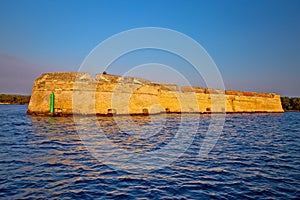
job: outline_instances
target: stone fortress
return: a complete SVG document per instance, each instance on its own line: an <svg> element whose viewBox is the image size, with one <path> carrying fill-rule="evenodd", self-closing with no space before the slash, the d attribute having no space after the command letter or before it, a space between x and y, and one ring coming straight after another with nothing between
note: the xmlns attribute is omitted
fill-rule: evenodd
<svg viewBox="0 0 300 200"><path fill-rule="evenodd" d="M57 72L53 73L45 73L35 80L27 113L35 115L70 115L74 114L119 115L125 114L138 115L143 115L165 113L242 113L254 113L261 112L272 113L283 112L279 94L251 92L246 92L227 90L222 90L207 88L187 86L182 86L180 91L177 85L173 84L168 84L154 83L145 79L130 77L125 77L107 74L97 74L93 79L89 73L75 72ZM52 94L54 102L49 101ZM53 107L50 113L50 106Z"/></svg>

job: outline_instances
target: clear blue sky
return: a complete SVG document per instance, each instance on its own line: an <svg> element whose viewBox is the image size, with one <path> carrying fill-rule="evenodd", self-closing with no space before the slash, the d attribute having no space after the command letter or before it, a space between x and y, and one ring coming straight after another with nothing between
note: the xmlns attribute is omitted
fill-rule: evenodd
<svg viewBox="0 0 300 200"><path fill-rule="evenodd" d="M183 33L191 37L201 44L211 56L217 65L223 77L226 89L254 91L273 92L289 96L300 96L300 0L270 0L216 1L186 0L178 1L170 0L149 1L143 0L136 1L124 0L120 1L60 0L0 0L0 7L0 93L13 93L30 94L33 82L41 73L56 71L77 71L83 60L96 45L114 34L133 28L144 27L162 27L172 29ZM111 72L115 73L122 73L122 68L115 67ZM118 64L126 65L126 61ZM159 78L164 81L163 77L152 77Z"/></svg>

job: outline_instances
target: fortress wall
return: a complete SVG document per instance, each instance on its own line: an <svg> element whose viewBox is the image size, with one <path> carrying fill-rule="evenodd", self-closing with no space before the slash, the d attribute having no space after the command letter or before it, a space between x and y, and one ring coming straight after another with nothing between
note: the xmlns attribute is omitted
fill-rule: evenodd
<svg viewBox="0 0 300 200"><path fill-rule="evenodd" d="M224 90L221 94L217 94L213 93L214 94L208 94L208 98L210 98L210 101L212 105L211 106L211 112L221 113L228 112L226 108L227 104L226 106L227 97L224 92Z"/></svg>
<svg viewBox="0 0 300 200"><path fill-rule="evenodd" d="M211 107L212 107L211 103L211 99L209 94L201 93L196 93L197 100L198 102L199 112L202 113L211 112Z"/></svg>
<svg viewBox="0 0 300 200"><path fill-rule="evenodd" d="M112 106L111 102L112 98L112 92L104 91L102 92L99 91L95 92L95 102L94 107L95 105L95 111L97 114L101 114L103 115L108 114L108 109L115 109Z"/></svg>
<svg viewBox="0 0 300 200"><path fill-rule="evenodd" d="M179 92L178 94L178 98L181 108L181 112L187 113L188 112L194 113L198 113L200 112L199 107L199 103L196 94L192 92L190 93L185 93Z"/></svg>
<svg viewBox="0 0 300 200"><path fill-rule="evenodd" d="M164 108L165 108L166 112L181 112L181 107L180 102L178 98L180 92L178 91L173 91L161 90L158 95L158 101L160 105Z"/></svg>
<svg viewBox="0 0 300 200"><path fill-rule="evenodd" d="M227 95L226 97L227 101L226 106L227 104L226 112L283 112L279 95L276 97L267 97L247 96L243 96Z"/></svg>
<svg viewBox="0 0 300 200"><path fill-rule="evenodd" d="M30 100L28 107L28 113L39 113L41 114L45 113L49 113L50 103L50 95L52 92L52 90L36 90L34 91L33 91L31 96L32 100ZM55 94L55 104L56 112L62 112L67 114L71 114L72 112L72 99L73 91L60 90L58 89L53 91Z"/></svg>
<svg viewBox="0 0 300 200"><path fill-rule="evenodd" d="M283 112L279 95L275 94L236 91L228 90L225 91L221 90L208 88L204 89L200 87L183 86L181 91L178 90L178 86L174 84L157 84L144 79L129 77L123 77L112 75L96 75L96 79L92 79L88 73L58 73L44 74L35 80L28 109L28 114L49 114L50 102L50 95L53 91L55 95L55 112L65 114L79 113L82 114L101 114L105 115L109 113L124 114L142 114L146 112L153 114L164 112L198 112L202 113L219 112ZM75 101L78 105L73 106L73 96L78 101ZM225 99L225 106L221 98Z"/></svg>
<svg viewBox="0 0 300 200"><path fill-rule="evenodd" d="M109 110L113 110L114 113L119 114L129 114L127 113L136 114L142 114L147 111L149 113L154 114L162 112L162 108L160 109L154 107L154 105L158 105L158 89L154 87L151 87L147 85L143 86L135 84L124 84L120 85L115 85L114 90L103 92L105 91L97 90L95 94L96 99L95 108L97 114L108 114Z"/></svg>
<svg viewBox="0 0 300 200"><path fill-rule="evenodd" d="M130 97L129 106L129 113L132 114L157 114L165 111L163 109L160 105L159 107L159 103L157 95L153 95L142 93L135 93Z"/></svg>
<svg viewBox="0 0 300 200"><path fill-rule="evenodd" d="M84 115L91 114L95 114L95 92L92 90L87 90L83 91L79 90L74 90L72 94L72 110L74 114L86 114ZM77 99L75 100L74 101L74 96ZM58 102L58 100L55 100L55 102ZM64 106L63 104L62 106Z"/></svg>
<svg viewBox="0 0 300 200"><path fill-rule="evenodd" d="M55 92L58 104L63 104L64 110L65 112L69 112L73 105L69 103L72 97L71 92L71 88L73 88L73 82L78 74L79 73L46 73L48 74L43 74L35 80L32 91L31 98L30 103L29 101L28 109L27 113L31 114L32 113L42 114L49 113L50 103L50 93ZM87 74L83 73L78 75L86 76Z"/></svg>
<svg viewBox="0 0 300 200"><path fill-rule="evenodd" d="M51 92L49 91L43 91L33 90L31 96L30 103L29 101L28 109L27 113L30 114L39 113L41 114L46 113L44 114L49 113L50 101L50 97L49 99Z"/></svg>

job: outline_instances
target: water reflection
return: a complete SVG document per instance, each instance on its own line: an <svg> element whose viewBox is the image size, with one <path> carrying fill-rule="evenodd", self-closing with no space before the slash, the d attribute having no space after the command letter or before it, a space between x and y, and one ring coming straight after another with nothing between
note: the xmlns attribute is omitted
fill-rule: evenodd
<svg viewBox="0 0 300 200"><path fill-rule="evenodd" d="M177 131L181 121L181 115L171 115L164 118L159 117L161 116L155 116L155 121L149 116L121 116L116 118L112 117L97 117L97 122L93 121L93 118L87 117L83 117L84 122L78 127L75 126L74 118L70 117L43 117L33 116L30 118L33 125L33 131L37 137L29 142L31 146L40 146L47 149L47 154L37 156L39 157L38 162L44 162L41 160L46 160L49 165L51 165L57 162L68 165L72 164L72 161L64 158L69 155L76 155L83 152L84 154L97 152L97 154L110 153L110 155L115 154L114 148L106 147L103 143L103 137L100 133L100 129L105 133L105 137L109 139L110 142L114 144L117 149L122 151L139 153L150 152L162 148L173 139ZM78 135L77 130L82 129L89 131L87 135ZM126 126L127 124L126 132L119 128ZM106 160L106 164L111 164L112 160ZM159 123L159 127L155 125ZM94 152L89 152L90 149Z"/></svg>
<svg viewBox="0 0 300 200"><path fill-rule="evenodd" d="M171 140L174 136L178 129L181 120L180 116L175 117L167 117L162 126L161 125L153 124L149 116L132 116L128 117L122 116L124 117L118 117L117 119L112 117L111 118L99 117L98 120L100 128L103 130L109 140L118 146L118 148L137 152L151 151L156 149L161 148ZM158 118L160 116L155 116ZM126 126L125 131L124 127Z"/></svg>

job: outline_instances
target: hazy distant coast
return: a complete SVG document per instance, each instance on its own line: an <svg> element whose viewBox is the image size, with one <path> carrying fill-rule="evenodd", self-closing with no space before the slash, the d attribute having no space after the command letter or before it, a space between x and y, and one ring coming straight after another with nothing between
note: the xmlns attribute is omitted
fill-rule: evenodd
<svg viewBox="0 0 300 200"><path fill-rule="evenodd" d="M281 100L282 106L284 110L284 111L293 112L299 112L300 110L300 98L296 97L281 97Z"/></svg>
<svg viewBox="0 0 300 200"><path fill-rule="evenodd" d="M30 96L29 95L25 95L9 94L0 94L0 104L28 104L30 99Z"/></svg>

